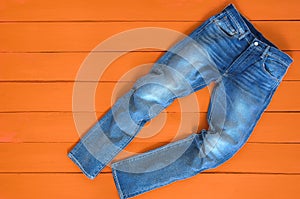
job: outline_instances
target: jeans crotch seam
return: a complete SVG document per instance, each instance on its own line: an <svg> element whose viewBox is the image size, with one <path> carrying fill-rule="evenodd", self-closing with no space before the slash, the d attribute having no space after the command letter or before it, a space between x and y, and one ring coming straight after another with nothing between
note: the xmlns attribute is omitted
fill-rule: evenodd
<svg viewBox="0 0 300 199"><path fill-rule="evenodd" d="M224 75L226 78L228 75L226 72L226 71L220 75L220 77L215 80L215 82L216 84L222 81Z"/></svg>

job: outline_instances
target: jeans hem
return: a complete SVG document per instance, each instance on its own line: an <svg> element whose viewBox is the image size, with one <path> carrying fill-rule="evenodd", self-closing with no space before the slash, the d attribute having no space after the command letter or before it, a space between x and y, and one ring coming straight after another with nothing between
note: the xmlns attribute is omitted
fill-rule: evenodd
<svg viewBox="0 0 300 199"><path fill-rule="evenodd" d="M124 194L121 188L118 178L117 174L116 169L115 170L112 166L112 170L113 178L115 182L116 187L119 195L120 199L125 199L127 198Z"/></svg>
<svg viewBox="0 0 300 199"><path fill-rule="evenodd" d="M83 166L77 159L72 152L69 152L68 155L69 158L81 169L82 173L86 175L89 179L93 180L96 176L93 176L88 173L84 168Z"/></svg>

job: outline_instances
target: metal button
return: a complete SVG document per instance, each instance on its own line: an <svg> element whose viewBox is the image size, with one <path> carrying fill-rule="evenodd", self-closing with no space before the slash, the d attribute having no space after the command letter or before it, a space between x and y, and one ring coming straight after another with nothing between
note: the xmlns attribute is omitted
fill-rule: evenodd
<svg viewBox="0 0 300 199"><path fill-rule="evenodd" d="M257 46L258 46L258 42L254 42L254 45Z"/></svg>

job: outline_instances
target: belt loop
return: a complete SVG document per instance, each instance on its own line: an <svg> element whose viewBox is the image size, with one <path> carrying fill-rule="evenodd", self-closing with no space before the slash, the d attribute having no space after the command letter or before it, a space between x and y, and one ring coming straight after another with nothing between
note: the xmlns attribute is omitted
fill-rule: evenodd
<svg viewBox="0 0 300 199"><path fill-rule="evenodd" d="M270 48L270 46L267 46L264 51L260 57L263 59L267 54Z"/></svg>

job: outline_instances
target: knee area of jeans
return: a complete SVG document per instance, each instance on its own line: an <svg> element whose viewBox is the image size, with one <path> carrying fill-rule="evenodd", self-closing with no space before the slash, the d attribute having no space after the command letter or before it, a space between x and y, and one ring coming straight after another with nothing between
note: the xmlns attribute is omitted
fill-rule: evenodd
<svg viewBox="0 0 300 199"><path fill-rule="evenodd" d="M224 154L224 152L227 152L239 147L243 139L241 139L241 134L239 133L228 132L222 131L212 131L211 129L207 131L203 131L199 134L197 140L199 148L200 146L205 152L206 153L210 152L213 153L220 153L220 155Z"/></svg>
<svg viewBox="0 0 300 199"><path fill-rule="evenodd" d="M155 85L157 84L153 85L145 85L140 87L136 89L135 90L132 96L133 103L136 104L144 105L145 106L153 104L159 104L162 106L164 106L165 102L172 98L173 96L170 90L165 86L161 85Z"/></svg>

